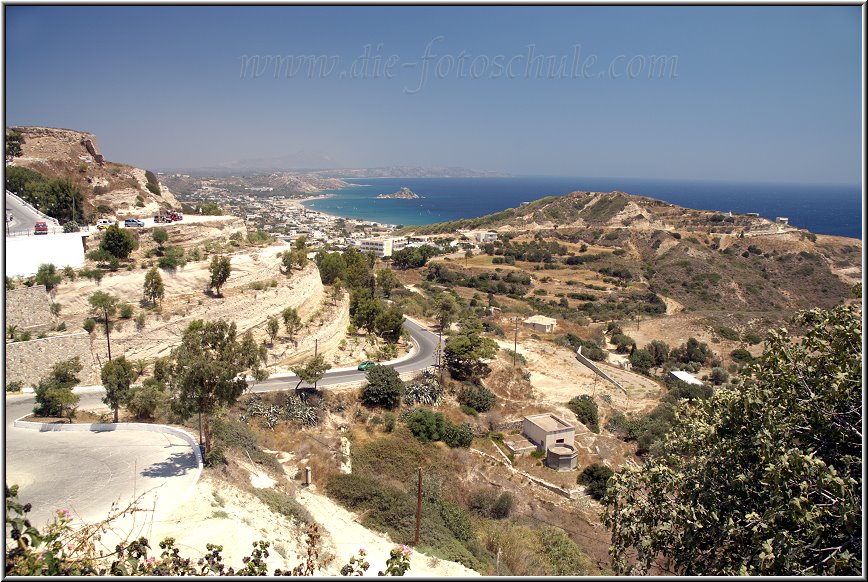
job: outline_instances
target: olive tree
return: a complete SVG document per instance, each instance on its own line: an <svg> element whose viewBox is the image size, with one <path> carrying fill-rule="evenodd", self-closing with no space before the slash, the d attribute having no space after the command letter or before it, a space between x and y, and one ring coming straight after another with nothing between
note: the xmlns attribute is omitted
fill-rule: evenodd
<svg viewBox="0 0 868 582"><path fill-rule="evenodd" d="M113 409L114 417L114 423L119 423L119 408L122 403L125 403L130 393L130 386L134 375L133 366L123 355L113 360L110 360L102 367L100 376L102 384L106 393L102 400L107 405Z"/></svg>
<svg viewBox="0 0 868 582"><path fill-rule="evenodd" d="M229 257L220 256L214 255L209 266L210 278L209 288L215 288L217 296L221 295L220 289L227 281L231 273L231 263Z"/></svg>
<svg viewBox="0 0 868 582"><path fill-rule="evenodd" d="M331 367L331 365L327 363L322 355L318 355L310 360L309 362L289 368L299 379L295 389L298 390L302 383L305 382L315 387L316 383L320 380Z"/></svg>
<svg viewBox="0 0 868 582"><path fill-rule="evenodd" d="M256 345L249 332L239 342L235 322L230 324L223 320L213 321L193 320L183 332L181 345L172 350L170 365L166 366L165 373L172 397L172 409L180 417L186 419L195 414L199 415L200 443L204 434L205 454L210 453L209 415L219 407L232 405L248 386L244 374L251 370L256 378L267 377L260 366L264 361L263 353Z"/></svg>
<svg viewBox="0 0 868 582"><path fill-rule="evenodd" d="M642 467L627 466L610 480L602 519L612 533L611 555L616 573L643 573L655 566L671 573L689 575L860 575L862 571L862 335L860 317L852 308L839 307L829 312L818 309L799 313L794 322L807 331L797 342L784 330L769 332L764 354L752 364L741 385L719 388L712 397L679 411L673 429L666 435L661 451Z"/></svg>
<svg viewBox="0 0 868 582"><path fill-rule="evenodd" d="M143 290L144 297L149 301L155 305L164 298L165 290L161 275L160 274L156 267L152 267L145 275Z"/></svg>
<svg viewBox="0 0 868 582"><path fill-rule="evenodd" d="M286 307L281 313L285 328L290 337L290 339L294 341L294 337L301 327L301 320L296 309L291 307Z"/></svg>

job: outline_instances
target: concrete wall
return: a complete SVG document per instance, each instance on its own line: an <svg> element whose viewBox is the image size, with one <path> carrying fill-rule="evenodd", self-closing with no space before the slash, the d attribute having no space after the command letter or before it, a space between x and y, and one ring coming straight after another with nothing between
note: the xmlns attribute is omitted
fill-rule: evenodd
<svg viewBox="0 0 868 582"><path fill-rule="evenodd" d="M86 331L73 334L6 344L5 379L6 383L17 380L23 383L26 388L37 383L48 374L54 364L79 356L84 369L77 375L85 384L92 372L93 360L91 350L91 337Z"/></svg>
<svg viewBox="0 0 868 582"><path fill-rule="evenodd" d="M581 353L581 346L577 351L576 357L578 361L586 366L597 374L617 387L627 394L626 389L597 366L590 360Z"/></svg>
<svg viewBox="0 0 868 582"><path fill-rule="evenodd" d="M27 330L36 332L45 331L52 327L54 323L50 310L51 301L44 285L36 285L32 287L22 287L7 291L5 303L6 311L6 325L16 325L21 332Z"/></svg>
<svg viewBox="0 0 868 582"><path fill-rule="evenodd" d="M572 446L575 436L574 429L569 428L547 433L544 442L546 451L551 447L566 444Z"/></svg>
<svg viewBox="0 0 868 582"><path fill-rule="evenodd" d="M51 263L60 268L67 266L79 268L85 265L85 255L81 232L58 234L9 237L5 237L5 257L6 261L5 274L9 276L30 276L36 273L40 264Z"/></svg>

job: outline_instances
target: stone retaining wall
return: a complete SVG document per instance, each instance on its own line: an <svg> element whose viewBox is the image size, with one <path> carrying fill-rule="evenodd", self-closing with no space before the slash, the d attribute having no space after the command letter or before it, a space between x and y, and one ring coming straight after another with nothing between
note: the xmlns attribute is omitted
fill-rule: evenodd
<svg viewBox="0 0 868 582"><path fill-rule="evenodd" d="M16 325L20 331L29 331L36 332L49 330L53 325L53 317L50 311L51 300L44 285L35 285L6 291L6 325Z"/></svg>
<svg viewBox="0 0 868 582"><path fill-rule="evenodd" d="M91 349L91 336L86 332L79 332L73 334L6 344L5 382L21 381L26 388L37 383L49 373L53 365L77 356L80 358L83 369L78 376L83 382L87 381L93 364L93 359Z"/></svg>

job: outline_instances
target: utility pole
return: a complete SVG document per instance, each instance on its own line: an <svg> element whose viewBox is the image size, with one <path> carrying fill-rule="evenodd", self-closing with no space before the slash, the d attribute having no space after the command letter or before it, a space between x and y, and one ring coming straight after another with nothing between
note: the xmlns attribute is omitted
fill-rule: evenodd
<svg viewBox="0 0 868 582"><path fill-rule="evenodd" d="M418 467L417 493L416 524L415 532L414 545L418 545L420 540L420 526L421 518L422 496L422 468Z"/></svg>
<svg viewBox="0 0 868 582"><path fill-rule="evenodd" d="M315 350L314 359L316 359L318 354L318 338L315 338ZM317 381L315 381L314 384L314 390L318 389L317 388Z"/></svg>

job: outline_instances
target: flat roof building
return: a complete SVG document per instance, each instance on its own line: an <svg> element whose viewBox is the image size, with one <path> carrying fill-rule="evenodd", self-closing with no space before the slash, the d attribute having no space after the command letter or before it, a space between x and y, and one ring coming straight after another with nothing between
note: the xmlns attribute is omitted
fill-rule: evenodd
<svg viewBox="0 0 868 582"><path fill-rule="evenodd" d="M363 239L359 241L359 247L362 252L372 252L379 257L388 257L392 256L393 252L403 249L407 243L406 237L379 237L373 238Z"/></svg>
<svg viewBox="0 0 868 582"><path fill-rule="evenodd" d="M546 465L558 471L567 471L575 469L577 465L577 453L574 445L575 433L575 427L556 415L548 413L522 417L522 432L530 441L536 445L538 450L546 452Z"/></svg>
<svg viewBox="0 0 868 582"><path fill-rule="evenodd" d="M557 320L552 318L540 315L535 315L524 320L523 324L527 327L536 331L547 333L551 333L555 328Z"/></svg>

